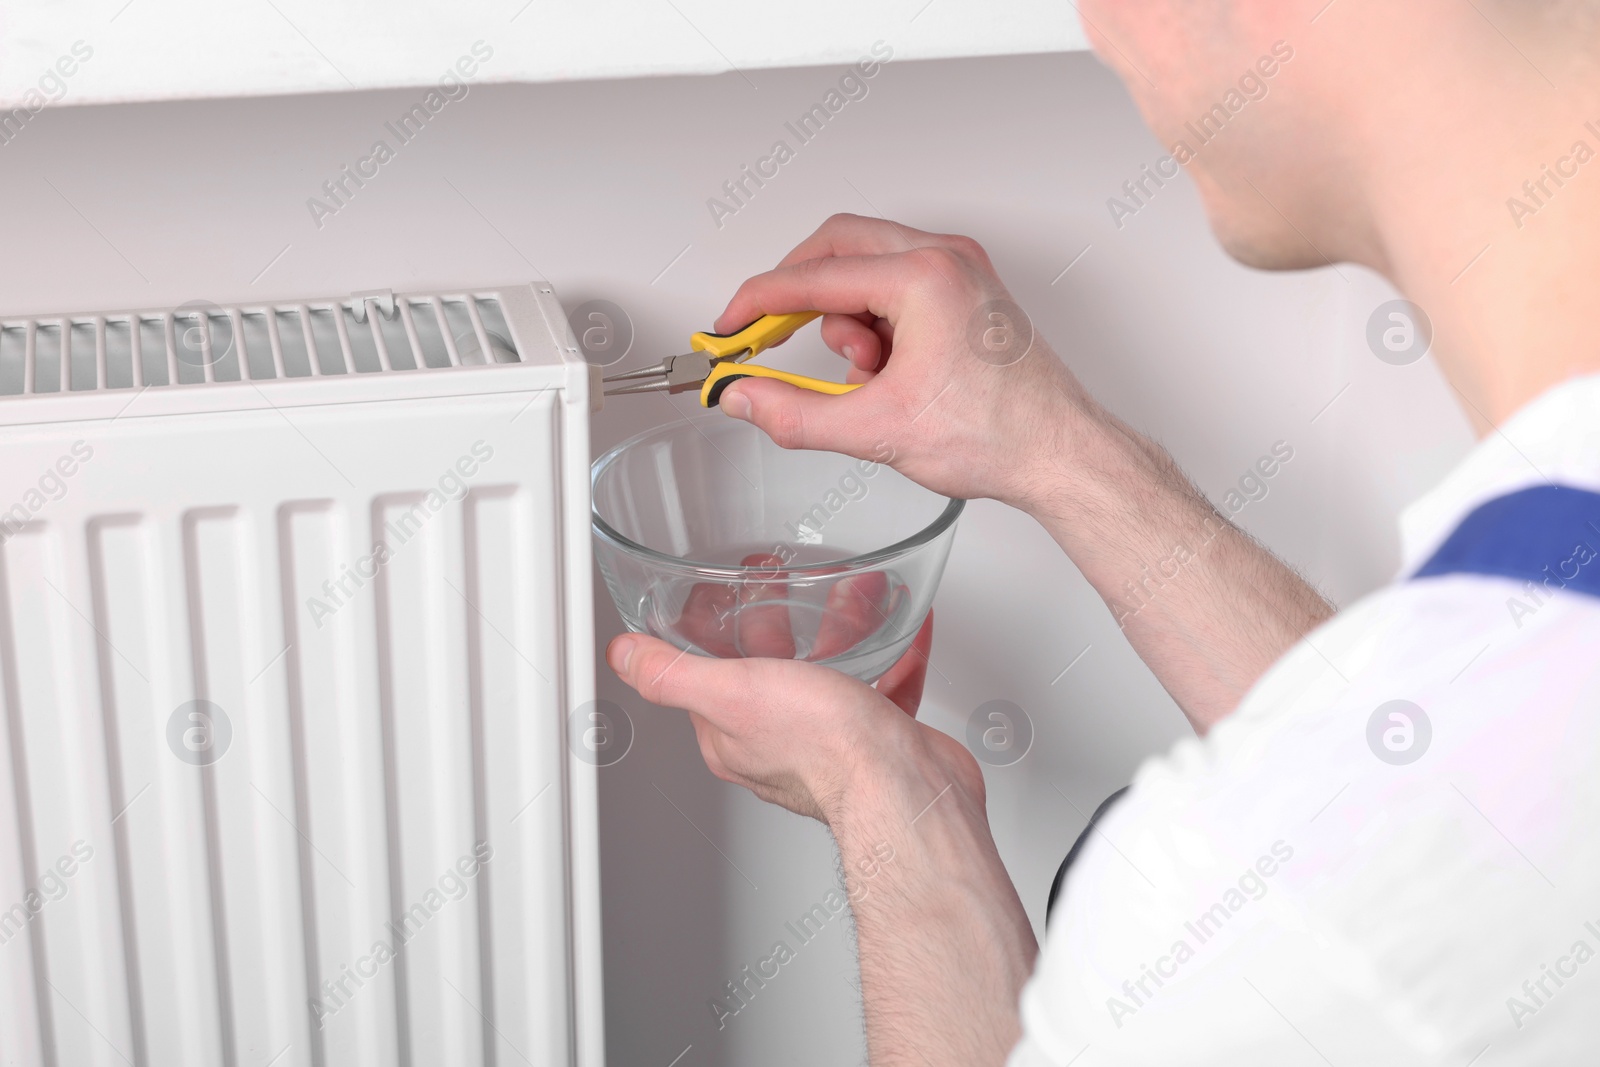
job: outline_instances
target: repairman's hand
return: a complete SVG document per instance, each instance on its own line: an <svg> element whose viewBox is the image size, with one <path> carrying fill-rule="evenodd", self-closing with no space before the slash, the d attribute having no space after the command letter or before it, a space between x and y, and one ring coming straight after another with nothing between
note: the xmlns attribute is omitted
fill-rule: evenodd
<svg viewBox="0 0 1600 1067"><path fill-rule="evenodd" d="M933 632L930 616L905 656L873 687L819 664L786 659L721 659L688 654L654 637L629 632L614 639L606 652L609 665L648 701L688 711L707 765L720 778L744 786L765 800L828 823L838 846L857 933L871 1062L999 1067L1020 1031L1016 1005L1037 951L1031 927L996 849L985 814L983 777L974 758L957 740L916 720ZM762 641L785 643L776 619L761 622Z"/></svg>
<svg viewBox="0 0 1600 1067"><path fill-rule="evenodd" d="M888 787L897 776L938 773L959 778L964 791L981 807L983 800L982 777L972 756L954 739L914 720L924 687L932 635L931 615L907 652L873 688L825 666L788 659L716 659L685 653L661 640L643 634L620 634L609 646L606 659L615 672L649 702L687 710L708 768L720 778L749 788L762 799L831 824L856 787ZM763 630L761 639L775 651L794 650L785 619ZM744 607L746 612L763 610L755 604Z"/></svg>
<svg viewBox="0 0 1600 1067"><path fill-rule="evenodd" d="M717 321L718 331L735 330L765 314L814 309L825 313L820 329L826 345L851 362L850 382L874 381L872 387L834 398L771 379L746 378L728 387L720 401L724 412L757 424L784 447L827 449L862 458L878 458L885 442L893 446L892 466L927 487L955 498L993 497L1026 509L1048 480L1041 470L1062 453L1063 435L1073 428L1064 409L1092 402L1009 295L982 248L970 238L924 232L879 219L836 214L785 257L775 269L746 280Z"/></svg>

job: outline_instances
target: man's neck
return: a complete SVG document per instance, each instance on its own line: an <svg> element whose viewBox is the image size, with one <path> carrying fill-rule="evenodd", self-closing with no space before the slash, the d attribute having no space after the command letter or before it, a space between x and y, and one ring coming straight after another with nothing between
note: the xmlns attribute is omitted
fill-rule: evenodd
<svg viewBox="0 0 1600 1067"><path fill-rule="evenodd" d="M1434 354L1480 435L1486 434L1540 394L1574 377L1600 372L1600 347L1595 328L1600 291L1600 88L1585 93L1572 81L1579 73L1568 66L1559 92L1541 79L1529 98L1512 100L1510 92L1474 112L1472 99L1462 100L1456 134L1429 153L1431 173L1417 173L1418 153L1409 151L1403 165L1373 176L1375 213L1385 246L1378 267L1432 319ZM1525 84L1512 92L1530 93Z"/></svg>

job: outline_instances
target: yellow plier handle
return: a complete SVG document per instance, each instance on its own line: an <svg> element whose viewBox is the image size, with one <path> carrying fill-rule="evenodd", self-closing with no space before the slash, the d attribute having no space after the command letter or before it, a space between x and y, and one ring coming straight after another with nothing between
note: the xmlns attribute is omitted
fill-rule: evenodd
<svg viewBox="0 0 1600 1067"><path fill-rule="evenodd" d="M717 407L722 391L732 382L745 377L761 377L777 379L798 387L830 395L841 395L858 388L859 384L838 383L746 363L751 358L788 337L799 328L820 316L821 312L807 311L763 316L747 326L730 334L698 332L691 336L691 349L704 352L721 361L714 364L702 387L700 397L702 406Z"/></svg>
<svg viewBox="0 0 1600 1067"><path fill-rule="evenodd" d="M743 364L731 361L715 364L702 387L700 396L702 405L709 408L718 405L723 390L733 382L745 377L759 377L776 379L804 389L831 395L841 395L859 388L860 383L848 384L819 379L752 364Z"/></svg>

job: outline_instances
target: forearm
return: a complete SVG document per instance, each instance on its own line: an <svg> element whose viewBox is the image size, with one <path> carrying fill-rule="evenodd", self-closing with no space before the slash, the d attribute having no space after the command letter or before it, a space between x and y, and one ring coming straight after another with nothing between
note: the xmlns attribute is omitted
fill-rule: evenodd
<svg viewBox="0 0 1600 1067"><path fill-rule="evenodd" d="M904 781L874 785L852 799L832 824L844 864L856 922L869 1057L872 1067L1000 1067L1019 1036L1018 1002L1038 950L1031 927L995 848L984 813L980 777L974 791L925 763Z"/></svg>
<svg viewBox="0 0 1600 1067"><path fill-rule="evenodd" d="M1036 475L1024 507L1046 527L1109 606L1128 639L1200 733L1231 712L1251 685L1284 652L1334 610L1306 581L1226 519L1193 486L1164 451L1085 397L1078 397L1059 423L1065 428Z"/></svg>

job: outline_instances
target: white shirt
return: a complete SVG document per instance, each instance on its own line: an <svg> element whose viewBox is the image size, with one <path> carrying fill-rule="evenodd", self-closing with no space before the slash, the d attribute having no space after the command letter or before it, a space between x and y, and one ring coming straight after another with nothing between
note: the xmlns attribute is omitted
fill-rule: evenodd
<svg viewBox="0 0 1600 1067"><path fill-rule="evenodd" d="M1158 1065L1487 1067L1600 1063L1600 599L1569 590L1538 600L1513 579L1455 575L1392 584L1343 611L1288 652L1205 740L1188 740L1140 767L1132 790L1107 813L1066 879L1037 968L1021 999L1024 1035L1008 1067L1154 1067ZM1416 570L1475 506L1506 493L1551 482L1600 492L1600 376L1552 389L1484 440L1446 480L1401 516L1405 576ZM1369 746L1369 722L1381 706L1398 699L1421 708L1432 732L1424 749L1418 716L1380 717L1378 740Z"/></svg>

